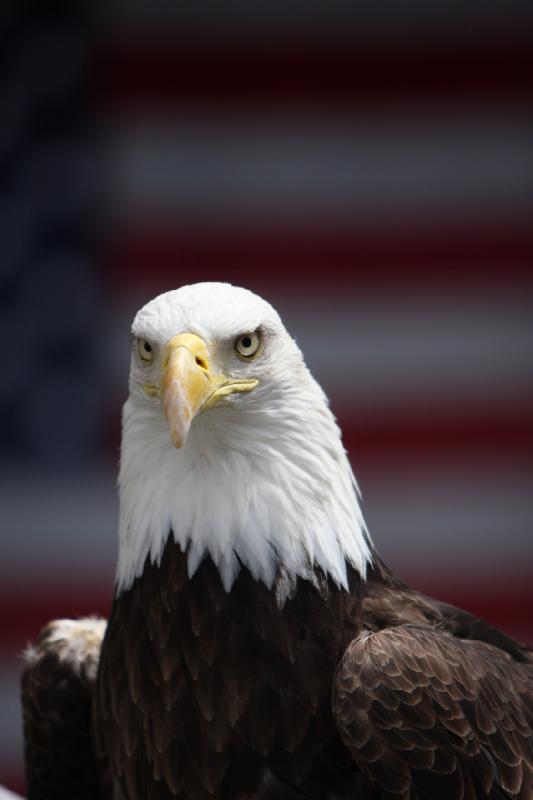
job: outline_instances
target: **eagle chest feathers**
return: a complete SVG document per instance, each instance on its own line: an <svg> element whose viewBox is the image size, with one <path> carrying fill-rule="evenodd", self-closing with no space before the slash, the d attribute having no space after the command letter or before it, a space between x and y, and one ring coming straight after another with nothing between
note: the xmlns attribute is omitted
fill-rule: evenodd
<svg viewBox="0 0 533 800"><path fill-rule="evenodd" d="M301 787L307 797L350 796L356 779L354 768L338 736L331 710L331 684L341 654L360 628L358 593L360 578L352 571L350 593L325 584L322 592L307 581L299 581L294 596L280 608L274 592L255 580L243 567L229 594L223 587L217 569L208 557L189 579L186 556L170 536L159 567L147 561L141 577L115 600L101 654L96 710L96 722L114 773L120 777L127 798L201 798L290 797L289 785Z"/></svg>

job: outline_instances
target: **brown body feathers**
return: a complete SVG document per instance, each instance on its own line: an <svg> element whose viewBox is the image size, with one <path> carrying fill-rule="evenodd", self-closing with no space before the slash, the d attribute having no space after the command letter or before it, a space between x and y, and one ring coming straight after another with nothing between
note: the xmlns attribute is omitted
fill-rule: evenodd
<svg viewBox="0 0 533 800"><path fill-rule="evenodd" d="M101 653L97 684L68 673L68 662L59 662L53 651L27 666L23 684L30 798L67 797L49 781L66 781L74 768L82 778L76 797L178 800L298 799L325 800L380 798L433 800L533 799L533 658L529 649L467 613L424 597L401 584L376 557L366 582L351 571L349 593L323 581L321 590L301 580L293 596L279 609L274 593L242 569L230 593L225 592L214 564L207 558L190 580L185 556L170 538L159 566L148 564L130 589L115 599ZM50 670L70 697L71 719L63 718L62 734L75 754L65 746L62 753L71 759L71 772L47 771L47 733L56 733L50 713ZM98 780L98 772L113 775L114 793Z"/></svg>

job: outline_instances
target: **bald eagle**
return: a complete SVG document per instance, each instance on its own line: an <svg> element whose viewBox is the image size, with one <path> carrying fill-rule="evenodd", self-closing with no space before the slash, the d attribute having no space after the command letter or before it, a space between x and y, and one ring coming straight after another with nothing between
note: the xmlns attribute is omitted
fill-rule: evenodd
<svg viewBox="0 0 533 800"><path fill-rule="evenodd" d="M22 683L29 798L122 798L126 800L364 800L533 799L533 654L529 648L467 613L424 596L404 585L382 562L368 535L360 510L357 487L329 404L275 310L252 292L226 284L206 283L182 287L153 299L135 316L128 398L124 406L120 470L119 550L115 598L108 619L60 620L50 623L27 653Z"/></svg>

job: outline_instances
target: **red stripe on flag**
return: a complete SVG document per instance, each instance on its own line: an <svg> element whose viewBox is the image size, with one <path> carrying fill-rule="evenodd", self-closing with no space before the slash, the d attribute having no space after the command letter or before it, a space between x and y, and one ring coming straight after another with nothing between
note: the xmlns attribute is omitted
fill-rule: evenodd
<svg viewBox="0 0 533 800"><path fill-rule="evenodd" d="M422 593L441 601L449 603L481 618L512 636L520 637L526 635L529 644L533 646L533 628L530 610L533 605L533 585L529 571L525 568L523 574L493 575L484 574L480 577L475 564L471 563L472 580L470 582L460 581L455 582L453 576L445 577L436 577L425 573L401 574L401 578Z"/></svg>
<svg viewBox="0 0 533 800"><path fill-rule="evenodd" d="M105 261L106 279L111 278L122 292L124 281L154 291L201 280L223 280L246 286L261 293L279 288L299 290L312 288L322 294L327 286L332 289L392 286L393 290L446 286L485 290L496 284L502 288L513 283L531 285L533 258L533 227L528 220L505 224L491 222L463 227L421 223L417 228L396 226L378 226L360 229L343 226L334 229L246 227L233 225L180 230L170 224L132 226L110 234Z"/></svg>
<svg viewBox="0 0 533 800"><path fill-rule="evenodd" d="M456 459L471 469L481 462L509 461L517 468L522 464L530 464L533 451L533 396L519 399L495 401L492 407L481 408L479 402L443 405L441 400L439 406L410 406L406 414L400 415L388 406L382 413L359 413L356 398L350 407L332 405L343 434L343 441L356 467L377 462L382 464L399 457L425 461L429 458L433 464Z"/></svg>
<svg viewBox="0 0 533 800"><path fill-rule="evenodd" d="M76 583L50 583L45 580L41 583L32 583L30 587L26 581L16 587L6 582L0 589L0 603L2 608L10 610L3 623L2 650L21 651L28 643L36 637L42 627L50 620L64 617L73 618L95 615L108 617L113 593L113 579L110 575L108 582L81 579Z"/></svg>
<svg viewBox="0 0 533 800"><path fill-rule="evenodd" d="M97 61L96 83L99 94L115 111L119 108L216 105L223 106L225 111L232 107L284 106L319 104L347 109L389 103L404 107L409 103L453 101L454 105L496 101L529 103L533 76L533 51L528 37L442 37L420 41L409 38L330 38L304 40L292 38L245 41L241 39L212 39L188 41L162 34L159 39L150 41L145 35L110 41L101 51Z"/></svg>

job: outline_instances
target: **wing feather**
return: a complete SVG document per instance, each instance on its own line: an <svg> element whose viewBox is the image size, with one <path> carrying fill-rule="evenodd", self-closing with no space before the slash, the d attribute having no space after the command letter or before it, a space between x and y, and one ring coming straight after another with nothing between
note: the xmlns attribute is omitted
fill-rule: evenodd
<svg viewBox="0 0 533 800"><path fill-rule="evenodd" d="M384 797L406 800L413 798L502 798L533 800L533 663L519 661L491 644L455 638L451 633L420 625L406 624L372 633L366 632L350 643L334 677L333 710L341 736L357 764Z"/></svg>

